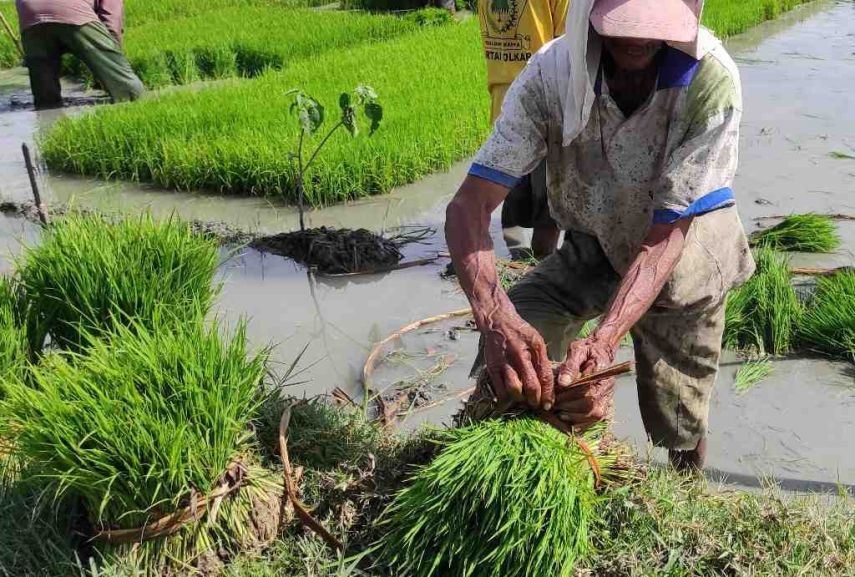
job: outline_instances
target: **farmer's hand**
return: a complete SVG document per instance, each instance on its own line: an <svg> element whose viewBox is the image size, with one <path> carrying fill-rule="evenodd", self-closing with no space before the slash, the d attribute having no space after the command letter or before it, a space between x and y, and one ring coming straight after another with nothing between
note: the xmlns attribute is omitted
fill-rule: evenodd
<svg viewBox="0 0 855 577"><path fill-rule="evenodd" d="M499 400L510 398L520 401L524 400L532 407L550 410L554 403L554 378L545 342L538 332L528 324L512 309L503 307L493 313L488 326L482 331L485 341L485 353L486 367Z"/></svg>
<svg viewBox="0 0 855 577"><path fill-rule="evenodd" d="M584 426L603 420L612 412L615 378L606 379L591 384L568 388L571 383L580 377L607 368L613 364L617 348L607 340L598 338L596 333L590 337L575 341L569 346L566 361L559 367L556 405L561 419L577 425Z"/></svg>

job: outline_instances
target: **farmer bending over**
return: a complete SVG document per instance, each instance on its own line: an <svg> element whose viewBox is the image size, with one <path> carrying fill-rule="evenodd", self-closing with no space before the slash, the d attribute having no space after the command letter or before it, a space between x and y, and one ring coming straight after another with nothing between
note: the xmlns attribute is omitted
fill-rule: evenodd
<svg viewBox="0 0 855 577"><path fill-rule="evenodd" d="M145 90L121 50L123 26L123 0L16 0L22 35L22 42L36 109L62 107L60 80L62 54L71 53L84 62L98 82L107 90L114 101L134 100Z"/></svg>
<svg viewBox="0 0 855 577"><path fill-rule="evenodd" d="M640 408L647 433L656 445L667 447L672 464L682 469L703 467L710 397L719 364L726 294L749 277L755 268L730 187L736 170L741 91L737 68L718 40L699 26L701 3L691 0L572 0L565 35L541 48L509 89L500 118L447 211L446 233L454 264L483 338L485 363L497 396L515 396L581 426L611 416L614 380L604 380L588 388L574 389L555 407L556 394L579 376L611 365L626 333L633 334ZM550 213L566 232L564 244L506 294L498 282L489 230L490 215L520 179L546 158ZM583 322L603 314L597 330L589 338L574 340ZM562 363L555 384L550 359Z"/></svg>

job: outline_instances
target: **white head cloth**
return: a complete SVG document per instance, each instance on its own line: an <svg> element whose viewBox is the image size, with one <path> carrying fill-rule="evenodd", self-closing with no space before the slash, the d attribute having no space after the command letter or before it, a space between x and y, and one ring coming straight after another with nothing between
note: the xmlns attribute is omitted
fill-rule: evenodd
<svg viewBox="0 0 855 577"><path fill-rule="evenodd" d="M563 40L568 45L569 59L564 63L558 63L558 74L568 79L566 92L563 101L564 108L563 123L563 145L568 147L582 131L587 124L595 100L594 87L602 53L602 42L600 37L591 27L589 21L595 0L570 0L570 5L566 19L566 28ZM686 43L668 42L669 45L699 60L715 48L721 42L705 27L700 27L698 37L694 42ZM698 16L700 20L704 0L699 0Z"/></svg>

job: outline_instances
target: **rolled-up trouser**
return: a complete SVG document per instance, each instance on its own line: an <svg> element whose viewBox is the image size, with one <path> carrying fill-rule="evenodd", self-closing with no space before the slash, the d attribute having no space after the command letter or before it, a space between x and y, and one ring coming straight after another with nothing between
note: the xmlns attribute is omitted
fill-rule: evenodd
<svg viewBox="0 0 855 577"><path fill-rule="evenodd" d="M653 306L631 330L635 352L637 387L641 414L647 434L655 445L680 450L694 449L707 430L710 397L717 375L724 321L724 302L687 309L670 309ZM557 362L563 361L569 344L577 335L584 322L603 314L610 298L622 280L611 266L597 240L589 235L568 231L562 246L510 289L509 296L519 315L538 330L546 342L550 359Z"/></svg>
<svg viewBox="0 0 855 577"><path fill-rule="evenodd" d="M91 22L83 25L48 23L39 24L26 29L22 32L22 42L36 108L49 108L62 106L60 81L62 56L66 53L72 54L81 60L91 71L94 77L115 101L133 100L143 93L144 86L133 70L117 42L102 22Z"/></svg>

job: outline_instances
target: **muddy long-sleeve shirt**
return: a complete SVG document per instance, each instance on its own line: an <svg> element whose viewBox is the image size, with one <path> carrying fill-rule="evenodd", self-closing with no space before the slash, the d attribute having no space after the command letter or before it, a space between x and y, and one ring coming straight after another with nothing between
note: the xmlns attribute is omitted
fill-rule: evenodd
<svg viewBox="0 0 855 577"><path fill-rule="evenodd" d="M116 39L121 42L123 30L123 0L16 0L16 4L22 31L39 24L50 23L81 25L96 21L102 21Z"/></svg>

